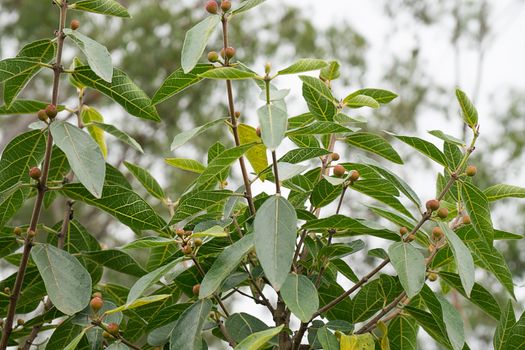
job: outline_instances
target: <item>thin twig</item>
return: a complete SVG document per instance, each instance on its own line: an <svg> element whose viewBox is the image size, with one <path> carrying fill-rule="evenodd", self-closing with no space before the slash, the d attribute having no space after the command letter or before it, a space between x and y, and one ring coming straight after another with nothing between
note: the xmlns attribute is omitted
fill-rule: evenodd
<svg viewBox="0 0 525 350"><path fill-rule="evenodd" d="M30 253L33 243L31 238L26 235L22 256L14 286L11 293L6 320L4 326L0 343L0 350L5 350L13 328L13 323L17 305L26 271ZM51 133L48 132L44 157L42 173L37 190L38 190L29 226L29 231L36 232L46 190L52 152L53 140ZM52 99L51 103L58 106L58 96L60 77L62 70L62 57L63 45L65 37L63 30L65 26L67 11L67 1L63 1L60 7L60 15L59 28L57 32L57 47L56 60L53 66L54 75L52 91Z"/></svg>
<svg viewBox="0 0 525 350"><path fill-rule="evenodd" d="M231 80L226 80L228 103L232 133L234 137L235 145L238 146L241 144L239 135L238 130L238 124L237 119L235 115L235 109L234 104L232 83ZM246 197L248 204L250 212L253 216L255 213L255 207L253 201L253 197L251 189L251 185L245 163L244 157L242 155L239 159L239 163L241 170L246 193ZM223 42L224 51L229 46L228 41L228 18L224 15L222 18ZM224 61L224 66L229 66L229 59L225 54Z"/></svg>
<svg viewBox="0 0 525 350"><path fill-rule="evenodd" d="M272 157L274 170L275 184L276 190L276 194L281 194L280 183L278 171L277 159L275 150L270 153L272 153Z"/></svg>

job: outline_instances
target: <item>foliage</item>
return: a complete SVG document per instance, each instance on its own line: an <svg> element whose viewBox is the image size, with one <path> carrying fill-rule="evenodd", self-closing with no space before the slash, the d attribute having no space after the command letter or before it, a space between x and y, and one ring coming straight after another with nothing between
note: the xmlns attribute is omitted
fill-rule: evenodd
<svg viewBox="0 0 525 350"><path fill-rule="evenodd" d="M114 67L107 49L91 38L65 26L68 11L82 11L127 18L129 12L115 0L79 1L54 0L53 4L59 11L59 25L54 39L39 40L26 45L15 58L0 60L0 80L4 85L3 114L35 113L40 121L32 124L33 130L19 134L6 147L0 160L1 258L19 270L1 281L0 314L4 315L0 350L12 345L29 348L42 330L53 330L47 348L146 349L160 346L170 350L207 348L205 332L236 349L258 349L274 346L280 349L320 348L329 349L415 349L419 327L447 349L467 349L462 316L446 296L452 288L498 322L493 341L497 349L520 349L523 345L524 315L517 320L510 299L515 297L512 278L504 258L494 245L494 240L522 238L493 228L489 203L507 197L523 198L525 189L501 183L481 190L466 172L479 135L478 113L467 95L458 89L456 94L464 124L471 130L467 141L435 130L431 133L442 141L443 148L419 137L390 134L439 166L436 198L428 201L425 207L410 186L385 164L363 157L336 164L340 156L333 152L337 142L403 166L402 157L388 139L368 128L365 121L352 115L355 108L378 108L396 100L397 94L383 89L363 88L338 98L331 89L339 77L339 62L304 57L274 73L269 63L261 70L248 67L231 54L223 54L211 64L199 63L213 33L222 32L224 51L232 53L227 29L246 11L257 11L264 0L247 0L228 9L223 0L218 14L210 14L187 31L182 51L181 68L168 76L151 99L124 71ZM232 136L236 146L228 148L218 140L209 147L207 164L191 158L165 158L166 164L196 173L191 184L179 198L171 198L169 188L163 188L148 170L130 162L124 164L143 189L162 202L166 210L156 210L135 191L126 176L108 163L104 132L143 152L141 145L117 126L105 123L101 114L83 101L84 93L94 89L110 98L141 124L162 121L156 106L195 84L206 84L211 80L220 80L229 118L213 119L177 135L164 148L174 150L220 124ZM105 249L82 225L82 218L74 219L73 207L89 205L109 214L135 232L137 239L121 248ZM237 111L232 89L237 80L248 80L260 88L259 130L247 125ZM16 98L27 83L44 69L54 72L51 103ZM305 113L289 117L286 101L288 90L276 87L282 75L297 75L302 83ZM390 223L386 226L356 216L341 214L342 205L359 193L375 201L370 210ZM488 289L475 281L475 268L489 270L508 292L508 303L501 309ZM345 259L363 249L383 261L359 279ZM66 202L63 219L50 228L39 221L45 203L59 198ZM78 106L59 106L60 77L65 74L76 89ZM27 226L11 227L10 220L26 202L33 202L34 210ZM134 278L131 286L118 285L102 275L108 269ZM61 60L65 44L75 44L83 54L69 65ZM389 245L387 250L369 246L353 236L377 236ZM251 314L247 303L261 304L268 313L263 321ZM243 297L246 312L230 314L230 300ZM243 185L236 189L227 183L233 168L241 173ZM274 190L253 194L260 182L269 182ZM285 139L297 147L278 157ZM136 252L149 252L147 262L137 261ZM76 126L67 120L64 110L77 118ZM443 283L438 287L429 287L439 277ZM396 273L381 271L390 264ZM354 284L341 283L340 275Z"/></svg>

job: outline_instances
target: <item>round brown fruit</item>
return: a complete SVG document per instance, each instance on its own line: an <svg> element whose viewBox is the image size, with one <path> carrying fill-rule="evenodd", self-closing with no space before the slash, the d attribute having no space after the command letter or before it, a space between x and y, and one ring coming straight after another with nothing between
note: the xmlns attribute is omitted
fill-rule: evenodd
<svg viewBox="0 0 525 350"><path fill-rule="evenodd" d="M404 227L404 226L400 228L399 232L401 236L403 236L409 232L407 227Z"/></svg>
<svg viewBox="0 0 525 350"><path fill-rule="evenodd" d="M119 325L116 323L109 323L107 326L107 330L110 334L114 335L118 335L119 329Z"/></svg>
<svg viewBox="0 0 525 350"><path fill-rule="evenodd" d="M444 234L441 228L439 227L435 227L432 231L432 238L434 241L438 241L442 239L444 235Z"/></svg>
<svg viewBox="0 0 525 350"><path fill-rule="evenodd" d="M221 3L221 9L225 12L226 12L230 10L232 5L231 2L232 1L227 0L223 0Z"/></svg>
<svg viewBox="0 0 525 350"><path fill-rule="evenodd" d="M73 19L70 23L70 28L73 30L77 30L80 26L80 21L76 19Z"/></svg>
<svg viewBox="0 0 525 350"><path fill-rule="evenodd" d="M466 171L465 171L467 176L471 177L475 176L477 172L477 168L473 165L469 165L466 169Z"/></svg>
<svg viewBox="0 0 525 350"><path fill-rule="evenodd" d="M438 279L438 275L436 273L432 272L431 272L427 274L429 281L433 282L437 280Z"/></svg>
<svg viewBox="0 0 525 350"><path fill-rule="evenodd" d="M426 206L427 210L433 211L438 210L440 206L440 202L436 199L432 199L426 202Z"/></svg>
<svg viewBox="0 0 525 350"><path fill-rule="evenodd" d="M463 224L467 225L470 224L471 224L471 219L469 215L465 214L464 216L463 214L462 220Z"/></svg>
<svg viewBox="0 0 525 350"><path fill-rule="evenodd" d="M334 161L338 161L340 159L340 155L337 153L335 152L331 154L331 159Z"/></svg>
<svg viewBox="0 0 525 350"><path fill-rule="evenodd" d="M207 55L207 57L208 61L214 63L212 62L217 62L219 60L219 56L217 52L215 51L210 51Z"/></svg>
<svg viewBox="0 0 525 350"><path fill-rule="evenodd" d="M192 291L194 295L198 295L200 291L200 287L201 285L199 284L197 284L193 286Z"/></svg>
<svg viewBox="0 0 525 350"><path fill-rule="evenodd" d="M231 47L227 47L225 50L225 56L229 59L230 59L234 57L236 52L235 48Z"/></svg>
<svg viewBox="0 0 525 350"><path fill-rule="evenodd" d="M42 109L38 111L37 114L38 119L44 122L45 122L49 119L48 118L46 111L43 109Z"/></svg>
<svg viewBox="0 0 525 350"><path fill-rule="evenodd" d="M257 127L256 130L256 134L259 138L260 137L262 136L262 132L260 127Z"/></svg>
<svg viewBox="0 0 525 350"><path fill-rule="evenodd" d="M29 171L29 176L33 179L38 180L41 176L41 170L37 167L32 167Z"/></svg>
<svg viewBox="0 0 525 350"><path fill-rule="evenodd" d="M209 0L206 4L205 8L208 13L213 14L217 14L218 10L218 5L216 1L214 0Z"/></svg>
<svg viewBox="0 0 525 350"><path fill-rule="evenodd" d="M57 116L58 112L56 106L52 104L49 104L45 109L45 111L47 115L50 119L54 119Z"/></svg>
<svg viewBox="0 0 525 350"><path fill-rule="evenodd" d="M96 296L92 298L90 302L90 306L94 312L97 312L103 307L104 303L101 297Z"/></svg>
<svg viewBox="0 0 525 350"><path fill-rule="evenodd" d="M345 174L346 170L342 165L338 164L339 165L334 166L333 171L333 175L337 177L341 177Z"/></svg>
<svg viewBox="0 0 525 350"><path fill-rule="evenodd" d="M182 248L182 252L187 255L190 255L193 251L191 246L190 245L186 245Z"/></svg>
<svg viewBox="0 0 525 350"><path fill-rule="evenodd" d="M444 219L448 217L449 213L448 209L446 208L440 208L437 212L438 217L442 219Z"/></svg>
<svg viewBox="0 0 525 350"><path fill-rule="evenodd" d="M354 182L358 180L360 176L360 174L357 170L353 170L349 178L351 182Z"/></svg>

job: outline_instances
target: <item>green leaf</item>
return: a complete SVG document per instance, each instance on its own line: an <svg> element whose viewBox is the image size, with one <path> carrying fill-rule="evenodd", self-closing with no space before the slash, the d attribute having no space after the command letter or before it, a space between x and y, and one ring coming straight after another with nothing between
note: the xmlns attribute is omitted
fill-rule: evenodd
<svg viewBox="0 0 525 350"><path fill-rule="evenodd" d="M380 275L380 278L371 281L361 288L352 301L351 311L351 323L363 322L373 315L383 307L387 305L395 299L403 290L402 286L400 284L394 277L386 275Z"/></svg>
<svg viewBox="0 0 525 350"><path fill-rule="evenodd" d="M475 282L475 270L472 256L468 248L452 229L451 230L446 222L439 221L438 224L445 234L446 239L453 252L456 263L463 287L467 297L470 297L471 292Z"/></svg>
<svg viewBox="0 0 525 350"><path fill-rule="evenodd" d="M136 281L130 289L127 297L126 304L130 304L141 296L147 290L156 283L165 275L178 265L184 258L178 258L165 265L158 268L153 271L146 274Z"/></svg>
<svg viewBox="0 0 525 350"><path fill-rule="evenodd" d="M323 156L332 153L325 149L321 148L311 147L306 148L300 148L291 150L284 155L284 156L279 159L279 162L285 162L294 164L298 163L314 158Z"/></svg>
<svg viewBox="0 0 525 350"><path fill-rule="evenodd" d="M126 8L121 5L121 4L114 0L82 0L74 3L69 6L69 8L77 10L90 12L107 15L120 17L127 18L131 17Z"/></svg>
<svg viewBox="0 0 525 350"><path fill-rule="evenodd" d="M431 159L445 167L447 167L447 164L445 156L435 145L425 140L416 137L396 135L392 133L389 133L398 139L414 148Z"/></svg>
<svg viewBox="0 0 525 350"><path fill-rule="evenodd" d="M215 213L215 209L217 210L217 214L221 215L225 200L232 195L232 191L219 190L214 191L199 191L187 193L179 199L179 204L172 219L171 218L170 226L182 220L185 220L201 213Z"/></svg>
<svg viewBox="0 0 525 350"><path fill-rule="evenodd" d="M390 102L398 96L398 95L394 93L387 90L370 88L364 88L366 89L361 89L354 92L346 97L343 101L345 103L349 100L356 96L361 95L368 96L376 101L381 104L385 104Z"/></svg>
<svg viewBox="0 0 525 350"><path fill-rule="evenodd" d="M236 342L240 342L247 337L252 334L269 328L266 324L257 318L249 314L245 313L235 313L226 319L225 326L230 335Z"/></svg>
<svg viewBox="0 0 525 350"><path fill-rule="evenodd" d="M484 238L488 245L491 246L494 238L493 226L491 218L490 209L486 195L478 188L474 185L468 182L463 182L461 188L463 198L467 212L471 219L473 227L478 234L479 235Z"/></svg>
<svg viewBox="0 0 525 350"><path fill-rule="evenodd" d="M440 271L439 274L440 278L467 298L474 304L481 308L485 312L496 320L500 320L501 311L497 301L491 293L478 283L475 283L471 292L470 296L467 295L464 288L463 289L462 281L459 275L452 273L444 271Z"/></svg>
<svg viewBox="0 0 525 350"><path fill-rule="evenodd" d="M127 144L133 148L141 153L145 153L144 152L140 144L128 134L120 130L114 126L109 124L105 124L97 121L92 121L92 124L115 137L122 142Z"/></svg>
<svg viewBox="0 0 525 350"><path fill-rule="evenodd" d="M395 196L397 194L387 193L388 186L383 185L389 182L381 181L380 179L372 180L363 179L351 184L351 188L358 191L379 201L393 208L411 218L413 218L412 214L406 209L403 205Z"/></svg>
<svg viewBox="0 0 525 350"><path fill-rule="evenodd" d="M215 67L211 64L197 64L189 73L185 73L181 67L167 77L160 87L155 93L152 99L152 104L155 105L162 102L171 97L181 92L187 88L199 82L204 78L199 75Z"/></svg>
<svg viewBox="0 0 525 350"><path fill-rule="evenodd" d="M198 75L200 76L198 77L210 79L229 80L235 80L252 79L261 78L258 75L252 72L242 70L232 67L217 67L219 68L214 68L206 71Z"/></svg>
<svg viewBox="0 0 525 350"><path fill-rule="evenodd" d="M182 132L175 136L171 145L171 151L174 151L186 143L190 140L196 137L212 127L223 122L229 118L222 118L220 119L214 120L196 128L186 131Z"/></svg>
<svg viewBox="0 0 525 350"><path fill-rule="evenodd" d="M507 350L506 344L509 338L512 329L516 322L514 311L512 305L512 301L508 300L505 308L504 308L497 326L495 332L493 340L494 350Z"/></svg>
<svg viewBox="0 0 525 350"><path fill-rule="evenodd" d="M517 321L509 332L507 340L505 344L505 350L519 350L525 348L525 311L521 316L519 320Z"/></svg>
<svg viewBox="0 0 525 350"><path fill-rule="evenodd" d="M388 332L387 334L390 346L390 350L417 350L417 338L418 328L416 322L412 319L408 317L404 316L398 316L388 323Z"/></svg>
<svg viewBox="0 0 525 350"><path fill-rule="evenodd" d="M331 81L336 79L339 78L340 74L340 66L339 62L334 60L335 61L330 61L327 66L321 69L320 74L320 78Z"/></svg>
<svg viewBox="0 0 525 350"><path fill-rule="evenodd" d="M156 236L146 236L148 237L143 237L129 243L123 246L122 249L131 249L150 248L169 245L173 245L177 244L176 239Z"/></svg>
<svg viewBox="0 0 525 350"><path fill-rule="evenodd" d="M256 142L259 143L248 150L245 155L252 167L255 173L259 174L268 167L268 161L266 151L266 146L261 143L261 138L257 136L256 129L246 124L239 124L237 129L238 131L240 143L242 145ZM265 176L263 175L260 177L264 180Z"/></svg>
<svg viewBox="0 0 525 350"><path fill-rule="evenodd" d="M162 218L137 194L129 189L118 185L110 184L105 185L103 191L103 196L99 199L94 197L80 184L66 184L60 190L64 195L73 199L81 201L94 206L107 212L115 217L124 224L134 229L141 230L146 230L150 229L159 232L164 232L166 224Z"/></svg>
<svg viewBox="0 0 525 350"><path fill-rule="evenodd" d="M104 157L98 145L89 136L76 126L62 121L56 121L50 124L50 131L57 146L64 152L73 171L78 179L91 194L96 198L100 199L102 196L102 192L105 176L105 164Z"/></svg>
<svg viewBox="0 0 525 350"><path fill-rule="evenodd" d="M182 49L181 58L182 56L181 63L184 73L192 71L201 57L207 45L209 38L222 18L218 15L210 15L190 29L186 34Z"/></svg>
<svg viewBox="0 0 525 350"><path fill-rule="evenodd" d="M308 322L319 307L319 300L317 290L314 284L304 275L289 274L281 288L280 293L289 310L303 322Z"/></svg>
<svg viewBox="0 0 525 350"><path fill-rule="evenodd" d="M467 242L467 244L475 259L475 263L479 266L493 273L493 274L501 283L510 294L511 296L515 298L514 293L514 286L510 270L502 254L497 249L492 246L489 246L482 236L478 240ZM458 234L461 232L458 229Z"/></svg>
<svg viewBox="0 0 525 350"><path fill-rule="evenodd" d="M232 15L237 15L247 11L265 2L265 0L246 0L242 2L241 2L240 6L236 9L232 11Z"/></svg>
<svg viewBox="0 0 525 350"><path fill-rule="evenodd" d="M166 158L165 161L168 164L174 167L184 170L196 173L201 174L206 170L206 166L198 161L192 159L182 158Z"/></svg>
<svg viewBox="0 0 525 350"><path fill-rule="evenodd" d="M247 337L237 345L234 349L237 350L257 350L261 348L276 335L280 333L284 326L285 325L280 326L275 328L271 328L266 330L257 332L252 334Z"/></svg>
<svg viewBox="0 0 525 350"><path fill-rule="evenodd" d="M82 310L88 305L91 295L92 283L90 275L78 260L65 251L48 244L38 244L31 250L31 256L37 267L44 282L48 294L55 307L62 312L68 315L72 315Z"/></svg>
<svg viewBox="0 0 525 350"><path fill-rule="evenodd" d="M53 349L65 349L82 331L84 328L71 322L74 319L70 318L59 324L53 332L46 344L46 348ZM80 341L74 349L80 349L85 350L91 348L86 338L86 337L80 339Z"/></svg>
<svg viewBox="0 0 525 350"><path fill-rule="evenodd" d="M193 350L201 348L202 336L202 328L206 319L212 308L212 303L208 300L199 300L183 312L172 331L170 337L170 350Z"/></svg>
<svg viewBox="0 0 525 350"><path fill-rule="evenodd" d="M488 201L493 201L501 199L510 197L519 198L525 198L525 188L512 185L504 184L499 184L491 186L483 191Z"/></svg>
<svg viewBox="0 0 525 350"><path fill-rule="evenodd" d="M450 135L446 134L443 132L439 130L430 130L432 131L428 131L428 133L442 140L462 147L466 146L465 142L462 140Z"/></svg>
<svg viewBox="0 0 525 350"><path fill-rule="evenodd" d="M107 350L129 350L130 348L121 341L117 341L109 345L106 349Z"/></svg>
<svg viewBox="0 0 525 350"><path fill-rule="evenodd" d="M33 100L17 100L8 105L0 106L0 115L6 115L27 114L31 114L36 113L40 110L45 108L49 103ZM57 110L62 110L65 108L62 106L58 106Z"/></svg>
<svg viewBox="0 0 525 350"><path fill-rule="evenodd" d="M199 299L207 298L216 292L220 287L222 283L232 272L236 270L239 264L244 257L253 247L253 235L247 235L222 251L202 280L199 295Z"/></svg>
<svg viewBox="0 0 525 350"><path fill-rule="evenodd" d="M297 215L295 209L286 199L279 195L275 195L268 198L259 209L256 214L254 222L254 240L256 252L266 276L274 288L274 289L279 290L286 279L292 263L295 248L295 244L297 233Z"/></svg>
<svg viewBox="0 0 525 350"><path fill-rule="evenodd" d="M131 256L124 252L120 250L112 249L104 250L86 252L82 252L82 256L83 256L104 266L113 270L134 276L140 277L146 274L146 272Z"/></svg>
<svg viewBox="0 0 525 350"><path fill-rule="evenodd" d="M346 335L342 334L340 340L340 350L375 350L375 345L374 338L369 332L364 334Z"/></svg>
<svg viewBox="0 0 525 350"><path fill-rule="evenodd" d="M40 163L43 157L45 149L45 136L40 130L34 130L19 135L9 142L3 151L0 163L0 196L0 227L3 227L7 222L21 207L27 195L28 191L18 187L23 183L29 183L30 179L28 172L31 167L36 166Z"/></svg>
<svg viewBox="0 0 525 350"><path fill-rule="evenodd" d="M335 100L330 90L320 79L308 76L303 76L298 76L303 82L302 90L303 96L307 103L310 112L314 114L318 120L327 121L332 121L334 116L336 113L336 109Z"/></svg>
<svg viewBox="0 0 525 350"><path fill-rule="evenodd" d="M242 145L225 150L216 156L208 165L201 175L197 178L196 183L196 187L206 187L211 183L215 181L217 174L219 174L226 169L235 161L251 148L255 144L250 144Z"/></svg>
<svg viewBox="0 0 525 350"><path fill-rule="evenodd" d="M292 129L286 132L286 136L307 135L318 135L333 134L348 133L352 131L345 127L334 122L324 121L319 121L294 129Z"/></svg>
<svg viewBox="0 0 525 350"><path fill-rule="evenodd" d="M378 135L366 132L357 132L351 134L347 136L346 140L349 144L354 146L376 154L386 159L398 164L403 164L401 157L387 141Z"/></svg>
<svg viewBox="0 0 525 350"><path fill-rule="evenodd" d="M95 121L100 122L104 122L103 116L95 109L83 104L81 114L81 119L85 126L86 126L89 133L98 145L104 157L107 158L107 149L104 132L102 129L95 125L90 124Z"/></svg>
<svg viewBox="0 0 525 350"><path fill-rule="evenodd" d="M419 250L418 250L409 243L397 242L388 247L388 254L392 264L398 275L400 281L408 297L412 298L417 295L425 283L426 266L424 257Z"/></svg>
<svg viewBox="0 0 525 350"><path fill-rule="evenodd" d="M65 35L73 40L73 41L84 54L92 71L98 76L111 84L113 73L113 67L110 54L107 49L96 41L86 36L78 31L67 28L64 28L63 31Z"/></svg>
<svg viewBox="0 0 525 350"><path fill-rule="evenodd" d="M164 191L160 185L150 173L146 170L138 166L128 162L124 161L124 164L126 167L133 175L144 187L151 195L158 199L163 200L166 198Z"/></svg>
<svg viewBox="0 0 525 350"><path fill-rule="evenodd" d="M39 63L49 63L55 55L56 47L56 43L48 39L43 39L27 44L21 49L16 58L4 60L0 61L0 82L5 81L3 94L5 103L9 107L13 102L20 92L35 75L40 71L41 67Z"/></svg>
<svg viewBox="0 0 525 350"><path fill-rule="evenodd" d="M284 138L287 127L287 112L273 104L261 106L257 111L258 118L262 133L262 138L263 142L267 148L273 151L278 147Z"/></svg>
<svg viewBox="0 0 525 350"><path fill-rule="evenodd" d="M325 206L329 204L339 197L342 191L342 186L333 186L330 182L323 178L323 179L318 182L314 187L310 198L311 204L316 208L320 208Z"/></svg>
<svg viewBox="0 0 525 350"><path fill-rule="evenodd" d="M84 336L88 328L83 328L81 332L63 349L65 350L75 350Z"/></svg>
<svg viewBox="0 0 525 350"><path fill-rule="evenodd" d="M163 300L171 296L170 294L161 294L159 295L153 295L136 299L123 305L105 312L107 314L111 314L119 312L137 308L145 305Z"/></svg>
<svg viewBox="0 0 525 350"><path fill-rule="evenodd" d="M363 107L378 108L380 107L380 105L376 100L371 97L364 95L356 95L349 98L348 98L343 101L346 106L350 108L359 108Z"/></svg>
<svg viewBox="0 0 525 350"><path fill-rule="evenodd" d="M321 345L324 350L339 350L340 348L339 343L336 338L335 335L330 332L326 326L320 328L317 332L317 339Z"/></svg>
<svg viewBox="0 0 525 350"><path fill-rule="evenodd" d="M464 122L472 128L478 123L478 113L475 107L472 103L468 97L462 90L456 88L456 96L461 109Z"/></svg>
<svg viewBox="0 0 525 350"><path fill-rule="evenodd" d="M421 295L426 305L431 313L435 323L442 331L446 335L447 339L454 350L462 350L465 341L464 336L464 331L463 322L457 310L444 298L440 295L435 293L426 285L422 290Z"/></svg>
<svg viewBox="0 0 525 350"><path fill-rule="evenodd" d="M393 172L389 170L384 167L379 163L372 159L368 158L364 156L359 156L358 158L360 162L365 164L369 167L375 172L392 183L398 190L407 196L417 207L421 207L421 202L418 196L415 192L406 182Z"/></svg>
<svg viewBox="0 0 525 350"><path fill-rule="evenodd" d="M399 240L399 235L379 227L375 224L361 220L357 220L343 215L337 214L326 218L310 220L305 223L302 227L303 229L314 230L327 230L331 229L340 230L347 230L356 234L367 234L379 236L377 232L388 232L388 239Z"/></svg>
<svg viewBox="0 0 525 350"><path fill-rule="evenodd" d="M300 59L291 65L286 68L279 71L278 72L279 75L295 74L298 73L316 70L326 67L328 65L326 61L319 59L306 58L304 59Z"/></svg>
<svg viewBox="0 0 525 350"><path fill-rule="evenodd" d="M125 73L118 69L113 68L113 80L109 83L100 78L91 70L89 66L81 66L75 68L73 75L72 73L73 78L88 87L95 89L99 91L122 106L130 114L139 118L156 121L160 121L160 118L154 106L151 105L151 100Z"/></svg>

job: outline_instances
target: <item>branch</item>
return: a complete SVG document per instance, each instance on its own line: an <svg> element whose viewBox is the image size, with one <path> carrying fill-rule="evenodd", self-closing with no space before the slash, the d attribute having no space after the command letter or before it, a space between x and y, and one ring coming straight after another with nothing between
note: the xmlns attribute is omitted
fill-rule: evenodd
<svg viewBox="0 0 525 350"><path fill-rule="evenodd" d="M232 131L234 137L235 145L238 146L241 144L238 132L238 125L235 110L234 104L232 84L231 80L226 80L226 84L228 101L230 120ZM248 203L249 209L251 214L254 215L256 210L253 201L253 197L251 189L251 186L246 167L244 158L242 155L239 159L239 163L241 170L246 194L246 198ZM228 41L228 19L224 14L222 18L223 41L223 45L224 51L229 46ZM224 54L224 66L230 66L229 58Z"/></svg>
<svg viewBox="0 0 525 350"><path fill-rule="evenodd" d="M10 298L7 315L0 343L0 350L6 350L9 338L13 329L13 323L17 304L20 294L27 266L32 245L33 238L27 235L24 242L24 246L22 256L14 286ZM28 232L36 232L39 219L46 190L52 152L53 140L51 133L48 132L44 157L42 173L37 190L38 190L29 226ZM58 96L60 77L62 70L62 57L63 45L65 37L63 30L65 26L67 11L67 2L63 1L60 6L60 15L59 28L57 32L57 50L55 63L53 66L54 74L51 105L58 105Z"/></svg>
<svg viewBox="0 0 525 350"><path fill-rule="evenodd" d="M298 349L308 325L313 319L332 308L362 286L371 278L385 267L391 261L387 258L369 273L362 278L353 286L348 290L315 312L308 322L303 322L294 337L294 345L293 350ZM466 163L471 154L475 149L475 144L479 135L479 129L473 130L474 135L470 145L456 169L451 174L450 178L436 199L440 202L448 192L454 183L458 178L458 174ZM410 236L415 234L423 224L431 218L432 210L428 210L423 214L421 219L411 231L404 239L405 243L408 241ZM435 249L432 258L438 249ZM388 310L389 312L395 305Z"/></svg>

